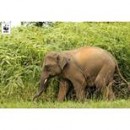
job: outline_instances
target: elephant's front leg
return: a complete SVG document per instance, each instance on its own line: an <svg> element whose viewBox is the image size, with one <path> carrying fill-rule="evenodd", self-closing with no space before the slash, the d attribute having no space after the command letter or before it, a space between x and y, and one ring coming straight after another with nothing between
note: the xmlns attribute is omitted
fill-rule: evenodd
<svg viewBox="0 0 130 130"><path fill-rule="evenodd" d="M84 101L85 97L85 88L87 86L83 83L81 83L77 81L76 81L73 83L76 94L76 98L80 101Z"/></svg>
<svg viewBox="0 0 130 130"><path fill-rule="evenodd" d="M60 82L59 87L58 100L59 101L63 101L64 100L67 93L69 89L69 83L65 80L62 79Z"/></svg>

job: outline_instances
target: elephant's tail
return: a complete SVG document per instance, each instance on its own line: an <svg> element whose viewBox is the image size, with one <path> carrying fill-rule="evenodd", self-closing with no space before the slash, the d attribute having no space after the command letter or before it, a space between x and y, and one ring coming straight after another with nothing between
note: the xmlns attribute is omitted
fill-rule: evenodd
<svg viewBox="0 0 130 130"><path fill-rule="evenodd" d="M123 76L120 71L118 64L117 63L116 68L118 73L120 77L127 85L129 90L130 90L130 84Z"/></svg>

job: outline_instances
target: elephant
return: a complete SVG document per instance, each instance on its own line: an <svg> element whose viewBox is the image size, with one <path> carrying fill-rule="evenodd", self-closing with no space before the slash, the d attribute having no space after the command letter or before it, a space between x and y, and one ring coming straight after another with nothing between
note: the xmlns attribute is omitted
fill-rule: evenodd
<svg viewBox="0 0 130 130"><path fill-rule="evenodd" d="M119 75L124 82L128 84L128 83L122 75L119 69L118 64L114 56L109 52L101 48L92 46L85 46L87 47L82 47L77 49L60 52L50 52L46 55L44 59L42 73L41 71L40 85L39 89L37 93L34 97L33 100L41 95L43 91L47 88L48 84L48 81L52 78L59 75L60 79L59 90L58 97L58 101L63 101L69 89L69 82L71 82L73 86L74 90L76 94L76 98L80 101L83 101L85 98L85 91L86 87L96 86L96 91L101 93L105 99L110 100L116 99L112 88L113 86L114 78L114 73L118 72Z"/></svg>

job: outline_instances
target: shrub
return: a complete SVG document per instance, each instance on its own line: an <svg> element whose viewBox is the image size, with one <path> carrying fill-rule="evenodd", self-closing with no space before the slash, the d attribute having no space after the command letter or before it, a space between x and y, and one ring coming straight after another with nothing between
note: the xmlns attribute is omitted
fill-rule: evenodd
<svg viewBox="0 0 130 130"><path fill-rule="evenodd" d="M0 69L0 94L1 98L4 98L30 100L32 96L38 88L39 84L39 79L41 70L42 62L47 52L52 51L60 51L73 49L78 47L91 45L92 46L98 46L103 48L111 52L116 58L118 60L119 66L124 77L130 82L130 51L129 47L130 39L130 23L104 23L100 22L90 23L92 22L74 23L69 22L67 23L57 22L50 26L44 26L40 28L35 26L24 26L13 28L10 35L4 35L0 34L0 62L1 60ZM52 89L49 89L49 95L47 98L53 99L55 97L55 93L58 89L57 84L59 83L54 79L51 84ZM123 93L126 94L126 89L123 88ZM120 91L117 96L119 97L121 96Z"/></svg>

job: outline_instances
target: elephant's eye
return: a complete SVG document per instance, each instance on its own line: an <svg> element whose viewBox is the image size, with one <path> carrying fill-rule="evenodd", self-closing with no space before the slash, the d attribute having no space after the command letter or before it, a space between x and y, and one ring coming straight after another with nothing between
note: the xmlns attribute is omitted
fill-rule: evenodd
<svg viewBox="0 0 130 130"><path fill-rule="evenodd" d="M45 69L48 71L50 71L50 66L49 65L45 65Z"/></svg>

